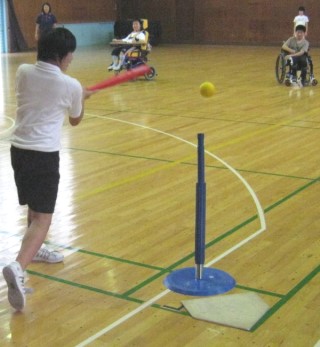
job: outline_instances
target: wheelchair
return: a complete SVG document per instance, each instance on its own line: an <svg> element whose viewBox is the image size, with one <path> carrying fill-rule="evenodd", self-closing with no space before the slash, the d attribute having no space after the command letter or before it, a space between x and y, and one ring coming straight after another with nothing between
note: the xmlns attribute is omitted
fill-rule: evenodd
<svg viewBox="0 0 320 347"><path fill-rule="evenodd" d="M142 26L143 32L146 38L146 43L141 45L134 46L125 52L126 56L124 62L118 71L115 71L115 74L119 74L123 69L128 71L142 65L146 65L148 61L148 56L151 51L151 46L149 42L149 34L147 30L148 26L148 19L141 19ZM149 72L144 75L146 80L152 80L157 74L156 70L153 66L149 66L150 68Z"/></svg>
<svg viewBox="0 0 320 347"><path fill-rule="evenodd" d="M291 86L294 82L293 83L292 67L290 61L285 59L285 55L289 54L282 50L280 54L278 56L276 60L275 72L276 78L279 84L281 84L284 82L286 86ZM310 85L315 86L319 83L318 82L315 78L313 72L313 64L311 56L308 53L307 58L307 71L306 76L305 85ZM297 83L301 84L301 79L298 75L297 78Z"/></svg>

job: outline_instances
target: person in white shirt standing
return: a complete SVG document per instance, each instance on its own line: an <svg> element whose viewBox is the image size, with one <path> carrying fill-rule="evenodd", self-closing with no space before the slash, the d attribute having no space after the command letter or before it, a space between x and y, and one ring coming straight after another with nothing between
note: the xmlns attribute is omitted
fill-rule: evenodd
<svg viewBox="0 0 320 347"><path fill-rule="evenodd" d="M295 17L293 21L294 23L293 31L293 35L295 35L295 29L297 25L301 25L305 26L306 30L305 35L306 37L308 33L308 26L309 20L308 16L305 15L306 9L305 11L305 7L301 6L300 6L298 10L298 15L296 16Z"/></svg>
<svg viewBox="0 0 320 347"><path fill-rule="evenodd" d="M63 255L58 252L51 252L42 246L50 227L57 197L60 176L59 169L59 155L61 130L66 113L69 117L69 122L73 127L80 123L84 114L84 102L93 92L89 91L81 86L80 82L64 73L73 59L73 53L76 48L76 39L70 31L64 28L55 28L39 38L37 62L33 64L23 64L17 69L16 80L17 114L15 127L11 139L11 161L20 205L28 205L27 219L28 223L26 232L23 238L20 249L15 261L3 268L3 274L8 286L8 299L12 307L21 311L25 305L24 271L31 261L59 262L63 260Z"/></svg>

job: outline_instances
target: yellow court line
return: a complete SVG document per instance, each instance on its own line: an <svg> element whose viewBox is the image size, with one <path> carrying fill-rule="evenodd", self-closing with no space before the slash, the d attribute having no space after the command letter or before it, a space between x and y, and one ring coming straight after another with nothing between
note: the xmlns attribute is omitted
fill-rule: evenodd
<svg viewBox="0 0 320 347"><path fill-rule="evenodd" d="M76 200L82 200L110 189L129 183L137 180L141 178L144 178L150 175L177 165L183 162L191 159L195 157L195 155L193 154L181 159L177 161L174 161L158 167L142 172L133 176L129 177L107 184L101 186L94 189L89 192L77 196Z"/></svg>
<svg viewBox="0 0 320 347"><path fill-rule="evenodd" d="M80 194L76 197L76 201L80 201L101 193L113 188L118 187L125 184L130 183L153 174L170 168L192 159L196 157L195 153L194 153L183 158L157 167L129 177L116 181L103 185L87 192L82 194ZM205 151L212 152L225 147L236 144L249 139L253 137L270 131L276 128L294 123L295 121L303 119L304 117L300 116L298 117L294 117L287 121L268 126L267 128L260 129L235 138L214 146ZM96 116L97 118L120 121L121 120L113 119L108 117L100 116ZM142 126L145 129L154 130L158 130L146 126ZM166 134L171 136L171 134L167 133L161 131L162 134ZM136 123L124 122L125 123L134 125ZM141 126L137 122L136 126Z"/></svg>

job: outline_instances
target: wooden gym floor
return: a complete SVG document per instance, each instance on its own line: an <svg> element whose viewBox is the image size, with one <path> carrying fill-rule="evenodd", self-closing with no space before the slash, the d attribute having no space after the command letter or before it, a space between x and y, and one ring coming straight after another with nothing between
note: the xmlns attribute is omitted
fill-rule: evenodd
<svg viewBox="0 0 320 347"><path fill-rule="evenodd" d="M210 46L191 45L162 45L152 49L150 64L157 69L158 75L152 82L141 79L102 91L87 101L85 119L77 128L71 128L66 121L62 134L61 167L61 182L55 215L46 245L61 250L65 256L64 264L32 264L27 271L27 287L34 288L34 293L27 296L27 304L23 313L15 313L6 301L7 290L4 280L0 277L0 346L137 346L141 347L174 346L199 347L277 346L314 347L320 340L319 250L320 142L320 86L298 89L277 84L274 75L275 60L279 51L277 47ZM250 332L194 319L182 308L181 301L189 297L167 291L162 282L171 270L193 266L196 166L197 133L205 133L207 198L206 264L230 273L237 280L237 287L223 295L254 292L271 306ZM35 61L35 52L3 55L1 59L0 130L0 268L15 258L26 224L25 209L18 205L10 163L8 138L15 119L14 75L18 64ZM91 85L112 75L106 71L110 58L110 48L79 48L68 72L85 85ZM208 80L215 84L218 91L214 97L206 100L199 95L199 84ZM320 79L320 49L312 49L316 77Z"/></svg>

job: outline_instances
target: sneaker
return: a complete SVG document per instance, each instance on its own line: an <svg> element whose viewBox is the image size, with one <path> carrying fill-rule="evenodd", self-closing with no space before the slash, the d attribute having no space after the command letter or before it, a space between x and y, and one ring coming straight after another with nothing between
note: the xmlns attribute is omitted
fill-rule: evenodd
<svg viewBox="0 0 320 347"><path fill-rule="evenodd" d="M25 298L24 275L23 271L19 263L15 261L8 265L3 268L3 276L7 283L8 289L8 300L12 307L20 312L24 308L26 300Z"/></svg>
<svg viewBox="0 0 320 347"><path fill-rule="evenodd" d="M114 64L112 64L108 67L108 71L110 71L114 69Z"/></svg>
<svg viewBox="0 0 320 347"><path fill-rule="evenodd" d="M34 255L33 261L36 262L56 263L61 262L64 260L64 255L56 251L51 251L44 247L42 247L42 249L41 247L35 256Z"/></svg>

